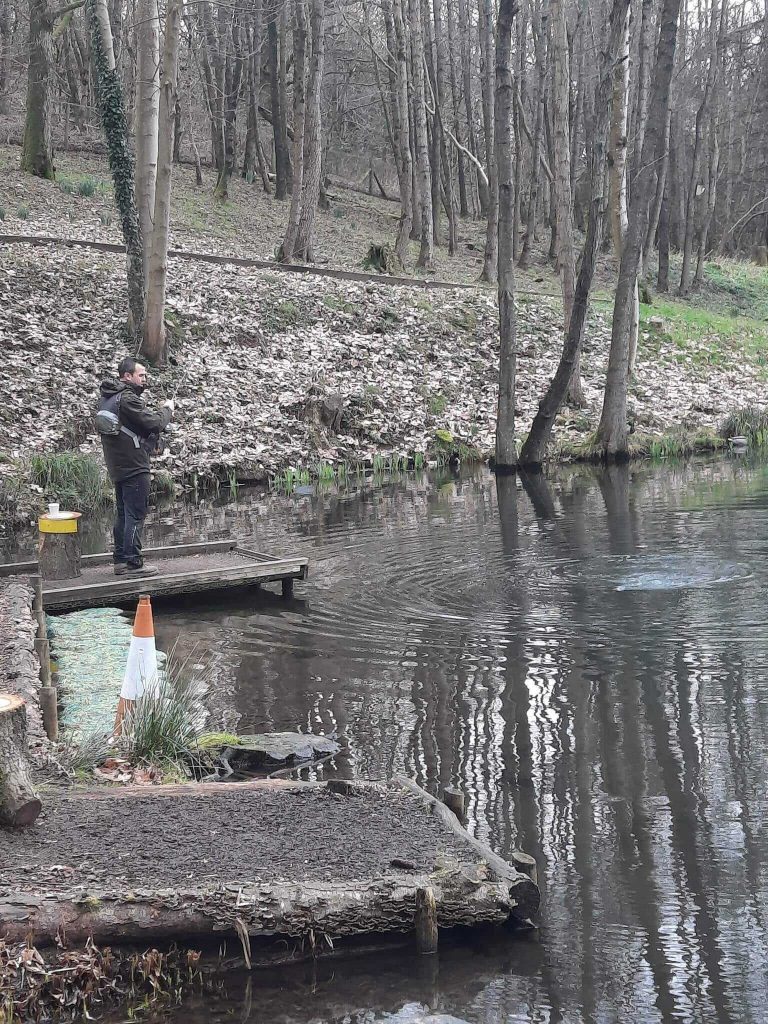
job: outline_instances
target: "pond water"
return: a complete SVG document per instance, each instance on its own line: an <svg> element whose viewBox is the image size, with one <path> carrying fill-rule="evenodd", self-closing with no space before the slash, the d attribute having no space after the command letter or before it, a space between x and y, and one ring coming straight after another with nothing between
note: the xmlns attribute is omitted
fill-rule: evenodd
<svg viewBox="0 0 768 1024"><path fill-rule="evenodd" d="M499 478L479 469L454 476L415 475L288 496L252 497L155 517L150 542L256 535L261 549L309 555L310 577L291 602L266 593L155 609L159 646L201 651L212 668L215 685L207 697L212 726L239 732L290 729L340 733L345 753L314 772L372 780L403 772L432 792L458 784L468 795L468 828L503 855L517 845L537 858L542 893L540 931L524 938L478 937L469 947L445 949L431 967L405 953L225 979L219 992L191 999L163 1021L367 1022L416 1020L482 1022L764 1022L768 989L768 630L765 607L768 579L768 468L735 459L678 466L567 470L549 478Z"/></svg>

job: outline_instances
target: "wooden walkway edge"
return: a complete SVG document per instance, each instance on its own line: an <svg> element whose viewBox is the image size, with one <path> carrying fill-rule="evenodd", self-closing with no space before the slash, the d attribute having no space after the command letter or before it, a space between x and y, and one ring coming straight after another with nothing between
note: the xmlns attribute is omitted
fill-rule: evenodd
<svg viewBox="0 0 768 1024"><path fill-rule="evenodd" d="M292 596L294 580L307 579L309 562L306 557L278 557L253 550L234 540L143 549L146 562L157 565L160 571L155 576L127 575L114 575L111 552L82 556L82 576L72 579L43 581L43 597L46 611L61 611L115 604L136 600L143 593L155 597L166 597L276 582L280 582L284 597ZM0 578L37 574L39 565L36 560L0 565Z"/></svg>

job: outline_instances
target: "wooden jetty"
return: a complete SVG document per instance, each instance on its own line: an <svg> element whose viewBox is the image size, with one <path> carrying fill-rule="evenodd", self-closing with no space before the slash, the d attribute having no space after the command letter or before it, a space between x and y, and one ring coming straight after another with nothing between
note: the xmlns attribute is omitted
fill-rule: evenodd
<svg viewBox="0 0 768 1024"><path fill-rule="evenodd" d="M46 611L64 611L136 601L142 593L155 597L168 597L280 581L284 597L292 596L294 580L307 578L309 560L304 557L279 557L255 551L235 539L216 542L200 543L143 549L144 559L160 568L156 576L129 575L116 576L113 569L112 554L108 552L81 556L81 576L68 579L43 581L43 597ZM0 577L37 574L38 570L37 560L0 565Z"/></svg>
<svg viewBox="0 0 768 1024"><path fill-rule="evenodd" d="M42 813L33 827L3 832L3 877L0 887L0 938L48 946L64 933L70 943L109 943L234 938L242 943L247 962L255 944L279 941L283 946L314 955L332 951L338 943L397 933L413 936L420 952L434 952L439 928L507 923L529 924L540 903L533 859L519 853L509 864L469 834L447 808L409 780L397 779L387 783L266 781L109 788L46 793Z"/></svg>

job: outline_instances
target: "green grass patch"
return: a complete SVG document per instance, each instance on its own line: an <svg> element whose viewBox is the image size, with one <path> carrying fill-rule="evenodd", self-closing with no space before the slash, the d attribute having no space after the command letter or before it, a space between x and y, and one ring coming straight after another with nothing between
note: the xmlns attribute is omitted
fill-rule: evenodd
<svg viewBox="0 0 768 1024"><path fill-rule="evenodd" d="M725 448L725 441L719 434L707 429L702 429L692 432L677 430L662 434L635 433L628 436L628 455L630 459L640 459L661 460L669 458L680 458L719 450ZM598 462L603 458L602 447L598 444L596 432L578 440L560 439L552 451L555 460Z"/></svg>
<svg viewBox="0 0 768 1024"><path fill-rule="evenodd" d="M768 409L755 407L745 407L731 413L722 423L718 432L722 440L737 437L744 437L749 444L762 448L768 445Z"/></svg>
<svg viewBox="0 0 768 1024"><path fill-rule="evenodd" d="M29 475L33 483L42 489L45 499L59 502L62 508L77 511L88 511L98 509L109 503L112 492L100 463L93 457L76 452L33 455L29 461Z"/></svg>
<svg viewBox="0 0 768 1024"><path fill-rule="evenodd" d="M355 312L355 306L350 302L338 296L331 294L326 294L323 298L323 303L327 308L332 310L351 314Z"/></svg>
<svg viewBox="0 0 768 1024"><path fill-rule="evenodd" d="M729 259L720 259L704 264L704 286L701 291L692 295L691 302L704 305L708 308L715 306L725 313L768 322L768 268L762 268L745 261Z"/></svg>
<svg viewBox="0 0 768 1024"><path fill-rule="evenodd" d="M439 393L429 397L428 404L428 410L431 415L436 416L440 416L445 410L448 404L448 398L444 395Z"/></svg>
<svg viewBox="0 0 768 1024"><path fill-rule="evenodd" d="M662 340L667 337L677 349L680 362L689 356L694 365L724 365L740 355L760 363L768 363L768 323L742 316L730 316L679 300L655 298L652 306L644 305L640 306L641 332L648 332L648 338L641 339L640 346L647 353L658 354ZM661 317L665 325L660 328L648 322L654 317Z"/></svg>

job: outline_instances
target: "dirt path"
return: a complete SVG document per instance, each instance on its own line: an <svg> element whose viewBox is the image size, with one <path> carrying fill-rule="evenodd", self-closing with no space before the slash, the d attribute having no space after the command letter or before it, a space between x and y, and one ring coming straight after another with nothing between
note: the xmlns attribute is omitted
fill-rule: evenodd
<svg viewBox="0 0 768 1024"><path fill-rule="evenodd" d="M423 809L414 797L370 790L343 797L319 787L232 788L210 785L196 796L180 797L178 787L152 789L126 795L110 790L44 798L44 809L33 829L2 833L2 888L18 887L30 892L62 893L97 885L118 889L213 885L258 879L265 882L287 879L306 881L352 880L385 874L395 859L412 863L416 869L431 871L441 856L468 857L471 851Z"/></svg>

